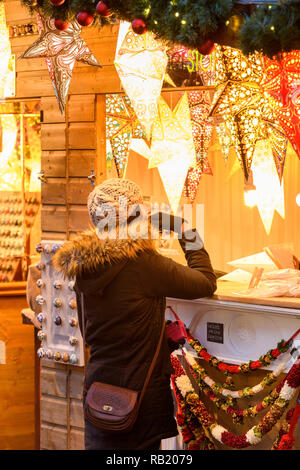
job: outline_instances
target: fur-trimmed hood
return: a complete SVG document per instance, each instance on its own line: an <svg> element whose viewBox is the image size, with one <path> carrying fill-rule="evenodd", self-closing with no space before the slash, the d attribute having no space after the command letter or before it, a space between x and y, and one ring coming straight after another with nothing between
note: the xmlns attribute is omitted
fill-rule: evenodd
<svg viewBox="0 0 300 470"><path fill-rule="evenodd" d="M88 275L98 270L103 266L111 265L137 257L141 253L147 251L155 251L155 247L152 240L140 238L134 239L130 238L124 239L99 239L95 231L87 231L78 236L73 240L66 243L59 249L53 258L53 263L56 269L63 273L65 277L71 278L79 276Z"/></svg>

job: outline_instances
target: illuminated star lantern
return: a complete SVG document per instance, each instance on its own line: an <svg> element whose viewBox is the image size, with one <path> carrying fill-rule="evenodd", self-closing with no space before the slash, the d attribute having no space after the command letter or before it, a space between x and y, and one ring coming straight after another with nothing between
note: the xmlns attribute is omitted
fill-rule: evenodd
<svg viewBox="0 0 300 470"><path fill-rule="evenodd" d="M153 122L157 116L157 105L160 95L168 59L164 45L155 39L153 34L150 31L140 35L134 33L130 26L121 46L116 54L115 65L123 87L130 100L135 111L138 119L143 126L148 140L150 139Z"/></svg>
<svg viewBox="0 0 300 470"><path fill-rule="evenodd" d="M280 60L272 60L266 57L264 59L265 70L264 79L262 85L263 89L268 93L272 100L272 103L281 126L292 145L299 158L300 158L300 70L300 51L292 51L287 53L283 53Z"/></svg>
<svg viewBox="0 0 300 470"><path fill-rule="evenodd" d="M177 155L181 155L181 157L189 160L190 164L195 164L196 160L196 156L193 137L193 132L188 103L187 93L184 93L177 104L173 112L163 98L159 98L158 105L158 114L153 126L151 146L151 155L149 161L149 168L153 168Z"/></svg>
<svg viewBox="0 0 300 470"><path fill-rule="evenodd" d="M76 61L99 67L101 66L84 41L81 37L81 28L77 21L70 23L69 27L64 31L57 30L54 24L55 18L44 18L37 12L37 21L40 32L40 38L31 45L23 54L20 58L28 58L45 57L47 65L61 113L64 113L67 98L73 70Z"/></svg>
<svg viewBox="0 0 300 470"><path fill-rule="evenodd" d="M188 93L188 97L193 133L193 138L196 154L196 164L193 164L189 170L185 183L184 191L184 195L189 198L192 203L195 199L202 174L207 174L212 175L212 171L207 157L207 153L211 140L213 129L213 120L208 117L211 101L209 91L193 91Z"/></svg>
<svg viewBox="0 0 300 470"><path fill-rule="evenodd" d="M15 73L14 66L14 56L11 55L11 47L10 45L8 28L6 24L5 7L3 1L0 4L0 60L1 64L0 73L0 98L4 98L14 96L14 77Z"/></svg>
<svg viewBox="0 0 300 470"><path fill-rule="evenodd" d="M223 46L216 46L216 81L218 85L210 112L212 116L222 115L231 134L232 142L236 150L246 181L248 178L256 143L260 139L270 137L281 129L269 99L263 91L261 84L263 76L263 59L261 55L256 53L246 57L239 50ZM284 162L286 150L286 141L279 138L278 132L274 139L274 160ZM278 174L282 178L283 166Z"/></svg>
<svg viewBox="0 0 300 470"><path fill-rule="evenodd" d="M187 173L191 165L195 165L195 150L187 96L185 92L172 112L161 97L158 105L160 119L156 119L153 129L151 148L151 155L149 161L149 166L153 168L153 162L155 162L160 174L172 210L175 214L179 205Z"/></svg>
<svg viewBox="0 0 300 470"><path fill-rule="evenodd" d="M130 148L132 144L132 139L142 139L145 137L145 133L137 118L133 108L128 97L115 94L106 95L106 135L108 139L110 139L111 148L115 163L118 175L120 178L124 176L126 170Z"/></svg>
<svg viewBox="0 0 300 470"><path fill-rule="evenodd" d="M224 122L223 122L216 124L216 129L218 137L221 147L225 162L225 164L227 164L229 155L229 151L232 144L231 137L226 125Z"/></svg>
<svg viewBox="0 0 300 470"><path fill-rule="evenodd" d="M257 142L256 148L254 154L252 166L253 178L253 183L256 188L255 192L256 194L256 203L267 234L269 234L271 229L272 224L275 211L277 211L283 219L285 215L284 194L283 181L280 183L274 163L271 146L269 140L262 140Z"/></svg>

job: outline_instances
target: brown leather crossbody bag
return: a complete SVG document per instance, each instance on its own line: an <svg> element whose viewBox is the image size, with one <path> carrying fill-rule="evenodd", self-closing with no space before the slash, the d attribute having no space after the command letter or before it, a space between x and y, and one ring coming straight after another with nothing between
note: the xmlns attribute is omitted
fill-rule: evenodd
<svg viewBox="0 0 300 470"><path fill-rule="evenodd" d="M158 357L161 346L165 328L165 322L163 321L159 341L142 389L140 393L137 391L116 386L99 382L94 382L90 387L86 395L85 410L87 420L94 426L99 429L107 432L118 433L128 433L133 427L136 421L141 404ZM84 302L83 294L81 294L82 324L84 346L85 344L85 325Z"/></svg>

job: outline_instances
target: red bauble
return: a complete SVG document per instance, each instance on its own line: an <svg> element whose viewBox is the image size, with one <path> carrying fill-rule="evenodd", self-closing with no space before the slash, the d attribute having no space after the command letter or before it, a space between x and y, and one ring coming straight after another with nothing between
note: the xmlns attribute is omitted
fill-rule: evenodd
<svg viewBox="0 0 300 470"><path fill-rule="evenodd" d="M63 4L65 1L66 0L50 0L51 4L55 6L59 6Z"/></svg>
<svg viewBox="0 0 300 470"><path fill-rule="evenodd" d="M146 25L144 21L145 20L140 19L136 19L131 22L132 27L133 31L137 34L144 34L146 31Z"/></svg>
<svg viewBox="0 0 300 470"><path fill-rule="evenodd" d="M107 17L111 15L111 13L108 7L103 1L99 1L96 7L96 10L98 14L102 17Z"/></svg>
<svg viewBox="0 0 300 470"><path fill-rule="evenodd" d="M61 31L64 31L69 27L70 23L66 21L64 21L60 19L55 19L54 24L56 28L57 29Z"/></svg>
<svg viewBox="0 0 300 470"><path fill-rule="evenodd" d="M214 41L210 40L212 39L207 39L202 45L197 48L200 54L204 55L208 55L211 54L214 48Z"/></svg>
<svg viewBox="0 0 300 470"><path fill-rule="evenodd" d="M76 17L78 22L81 26L87 26L91 25L94 20L94 16L90 13L86 12L79 12Z"/></svg>

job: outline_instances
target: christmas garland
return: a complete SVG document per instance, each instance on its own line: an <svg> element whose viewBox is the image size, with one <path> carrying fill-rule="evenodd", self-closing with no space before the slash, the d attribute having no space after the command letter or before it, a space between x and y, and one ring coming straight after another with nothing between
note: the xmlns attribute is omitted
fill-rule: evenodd
<svg viewBox="0 0 300 470"><path fill-rule="evenodd" d="M221 443L233 448L239 449L258 444L262 440L263 436L267 434L279 420L282 416L289 403L294 396L298 387L300 386L300 362L299 358L289 371L287 375L278 397L269 410L258 424L251 428L248 432L241 435L236 435L230 432L225 428L217 423L213 417L209 414L205 406L194 389L190 381L178 359L172 356L172 362L174 369L174 374L171 382L175 384L174 391L178 401L183 404L183 409L187 409L193 416L197 418L201 426L204 429L208 430L215 439Z"/></svg>
<svg viewBox="0 0 300 470"><path fill-rule="evenodd" d="M78 20L84 27L93 23L104 24L115 19L130 21L136 33L143 33L147 30L152 31L164 41L182 44L191 49L205 47L206 42L210 44L217 43L238 47L239 36L243 52L247 53L258 50L270 57L281 51L288 51L300 47L299 29L300 0L286 0L277 5L270 5L275 0L268 0L268 7L256 7L254 3L242 1L222 0L107 0L98 2L94 0L22 0L23 5L32 10L37 8L46 16L51 16L63 22Z"/></svg>
<svg viewBox="0 0 300 470"><path fill-rule="evenodd" d="M254 361L249 361L248 363L244 363L240 365L230 365L225 363L221 361L217 358L209 354L204 346L200 344L198 340L193 338L193 336L188 332L187 340L190 345L195 351L199 357L203 359L207 362L213 367L227 374L248 373L256 370L259 368L267 366L273 361L278 358L281 354L287 351L289 347L289 343L282 340L278 343L276 348L270 350L265 354L261 356L258 360Z"/></svg>
<svg viewBox="0 0 300 470"><path fill-rule="evenodd" d="M267 374L260 383L255 386L251 387L246 387L243 389L234 391L224 388L221 384L217 383L209 377L204 368L199 365L193 356L189 353L184 353L187 361L195 375L197 383L201 384L203 382L211 389L213 393L218 395L222 395L226 397L227 403L231 406L233 402L233 399L245 398L249 398L261 392L265 387L270 385L274 383L285 368L285 362L279 364L273 372Z"/></svg>

